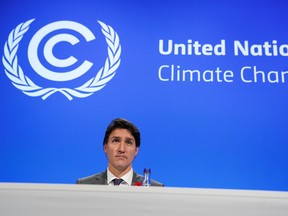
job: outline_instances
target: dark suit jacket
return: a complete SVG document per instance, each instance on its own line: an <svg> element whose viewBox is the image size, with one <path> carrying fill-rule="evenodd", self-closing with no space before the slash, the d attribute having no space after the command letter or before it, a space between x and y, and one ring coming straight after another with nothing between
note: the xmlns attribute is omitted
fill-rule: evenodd
<svg viewBox="0 0 288 216"><path fill-rule="evenodd" d="M106 171L96 174L86 177L78 179L76 183L79 184L92 184L107 185L107 170L104 170ZM140 175L135 172L133 172L132 185L135 185L136 182L141 182L141 184L143 180L143 176ZM154 180L151 180L151 186L163 186L165 185L161 183Z"/></svg>

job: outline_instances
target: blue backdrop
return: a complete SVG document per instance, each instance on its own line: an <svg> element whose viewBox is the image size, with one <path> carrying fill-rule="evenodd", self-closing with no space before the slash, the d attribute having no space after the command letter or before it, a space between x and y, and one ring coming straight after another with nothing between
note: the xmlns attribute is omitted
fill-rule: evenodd
<svg viewBox="0 0 288 216"><path fill-rule="evenodd" d="M1 21L0 39L2 59L0 78L0 182L75 183L77 178L103 171L107 164L102 147L103 136L106 128L113 118L122 117L129 119L139 127L142 137L140 152L134 162L134 169L141 174L144 167L151 168L153 178L169 186L186 187L273 190L288 190L288 114L288 63L288 5L283 1L221 1L122 1L52 0L46 1L17 0L13 1L1 1L0 13ZM93 63L79 74L75 72L85 61ZM37 58L43 67L33 66ZM63 80L56 75L63 74ZM87 39L90 32L91 40Z"/></svg>

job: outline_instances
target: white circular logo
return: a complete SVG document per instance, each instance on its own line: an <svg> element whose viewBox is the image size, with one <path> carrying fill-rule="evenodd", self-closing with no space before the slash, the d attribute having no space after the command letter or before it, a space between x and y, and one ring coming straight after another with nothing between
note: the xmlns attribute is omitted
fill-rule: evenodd
<svg viewBox="0 0 288 216"><path fill-rule="evenodd" d="M75 97L84 98L103 88L114 76L120 64L121 47L118 36L111 26L107 25L102 22L98 21L102 28L101 29L108 45L108 56L103 67L97 72L95 77L92 78L80 86L72 89L70 88L59 88L51 87L45 88L37 85L28 77L24 73L18 62L17 53L19 44L23 37L23 36L29 29L30 24L35 20L32 19L20 24L16 28L12 30L4 47L4 54L2 60L6 74L14 86L26 94L33 97L41 96L43 100L44 100L54 93L59 92L66 96L70 101ZM56 71L51 71L41 64L38 55L38 46L46 35L56 30L65 29L76 31L84 37L87 42L95 39L94 34L86 27L79 23L71 21L58 21L49 24L43 27L35 33L30 42L28 48L28 58L31 66L37 74L48 80L61 82L62 81L69 81L77 78L81 76L91 69L93 63L86 60L74 70L62 72ZM73 35L65 33L61 33L53 36L44 45L43 55L49 64L57 68L65 68L73 65L78 61L73 55L65 59L60 59L54 56L53 51L54 46L61 42L67 42L73 45L78 43L79 39Z"/></svg>

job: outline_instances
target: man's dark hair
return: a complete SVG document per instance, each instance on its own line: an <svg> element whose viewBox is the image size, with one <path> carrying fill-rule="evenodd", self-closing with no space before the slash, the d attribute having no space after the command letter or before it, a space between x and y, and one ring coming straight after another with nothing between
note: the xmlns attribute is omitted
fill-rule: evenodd
<svg viewBox="0 0 288 216"><path fill-rule="evenodd" d="M140 137L140 133L138 129L134 124L127 120L122 118L116 118L109 124L106 130L103 142L103 145L107 144L110 134L116 129L125 129L129 131L134 138L136 143L136 147L140 147L140 143L141 139Z"/></svg>

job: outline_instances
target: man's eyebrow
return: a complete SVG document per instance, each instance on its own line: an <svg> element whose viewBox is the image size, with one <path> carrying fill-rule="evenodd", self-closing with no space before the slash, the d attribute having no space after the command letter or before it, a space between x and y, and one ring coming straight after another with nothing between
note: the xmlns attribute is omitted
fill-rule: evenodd
<svg viewBox="0 0 288 216"><path fill-rule="evenodd" d="M132 136L131 138L129 137L125 137L123 138L127 140L131 140L135 141L135 140ZM121 139L123 137L119 136L114 135L114 136L109 137L112 138L120 138Z"/></svg>
<svg viewBox="0 0 288 216"><path fill-rule="evenodd" d="M135 140L132 136L131 138L127 137L125 139L134 141L135 143Z"/></svg>
<svg viewBox="0 0 288 216"><path fill-rule="evenodd" d="M122 138L119 136L112 136L109 138Z"/></svg>

